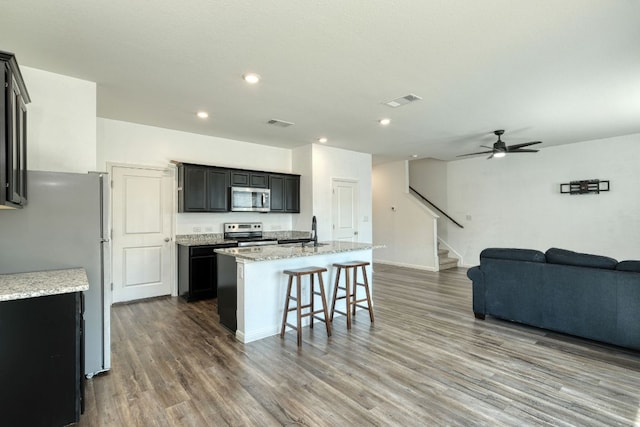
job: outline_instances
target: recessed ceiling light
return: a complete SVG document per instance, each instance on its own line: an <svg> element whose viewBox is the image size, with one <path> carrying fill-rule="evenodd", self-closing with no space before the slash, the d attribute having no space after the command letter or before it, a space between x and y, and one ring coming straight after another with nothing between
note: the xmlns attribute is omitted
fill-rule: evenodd
<svg viewBox="0 0 640 427"><path fill-rule="evenodd" d="M197 113L197 117L204 119L208 118L209 114L205 111L198 111Z"/></svg>
<svg viewBox="0 0 640 427"><path fill-rule="evenodd" d="M386 126L390 124L391 120L392 119L386 118L382 118L384 119L380 119L379 122L381 125Z"/></svg>
<svg viewBox="0 0 640 427"><path fill-rule="evenodd" d="M242 75L242 76L245 81L250 84L255 84L259 82L261 78L260 75L259 75L255 73L246 73Z"/></svg>
<svg viewBox="0 0 640 427"><path fill-rule="evenodd" d="M322 137L318 139L318 142L323 143L325 143L329 140L325 137Z"/></svg>

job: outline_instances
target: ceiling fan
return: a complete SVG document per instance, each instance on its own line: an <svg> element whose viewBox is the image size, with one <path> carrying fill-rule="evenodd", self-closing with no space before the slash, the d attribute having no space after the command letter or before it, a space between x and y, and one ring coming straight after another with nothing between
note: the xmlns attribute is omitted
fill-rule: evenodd
<svg viewBox="0 0 640 427"><path fill-rule="evenodd" d="M461 157L482 154L492 154L486 159L491 159L494 157L499 158L503 157L508 153L532 153L537 152L540 150L530 149L525 149L525 147L541 143L541 141L535 141L507 146L501 139L501 135L506 131L502 130L496 130L493 132L499 139L490 147L482 145L482 147L489 149L489 151L476 152L455 156L457 157Z"/></svg>

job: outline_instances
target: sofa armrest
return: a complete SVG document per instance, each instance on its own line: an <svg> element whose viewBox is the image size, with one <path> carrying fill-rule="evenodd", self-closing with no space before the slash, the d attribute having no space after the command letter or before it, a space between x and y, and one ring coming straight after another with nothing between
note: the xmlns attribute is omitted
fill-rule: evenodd
<svg viewBox="0 0 640 427"><path fill-rule="evenodd" d="M473 311L476 318L484 320L486 311L485 308L485 294L486 296L485 287L484 274L480 268L480 266L476 266L469 269L467 273L468 278L472 280L473 292Z"/></svg>

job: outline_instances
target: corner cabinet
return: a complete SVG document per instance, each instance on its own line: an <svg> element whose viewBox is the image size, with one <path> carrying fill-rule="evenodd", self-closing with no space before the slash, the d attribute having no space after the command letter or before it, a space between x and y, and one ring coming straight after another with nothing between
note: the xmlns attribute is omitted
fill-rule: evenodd
<svg viewBox="0 0 640 427"><path fill-rule="evenodd" d="M34 426L63 426L79 421L83 403L83 322L82 318L83 308L81 291L0 302L0 417L2 425L11 426L23 425Z"/></svg>
<svg viewBox="0 0 640 427"><path fill-rule="evenodd" d="M296 175L272 174L269 177L269 187L271 191L271 212L280 213L300 213L300 176Z"/></svg>
<svg viewBox="0 0 640 427"><path fill-rule="evenodd" d="M27 204L27 184L26 180L27 160L27 112L26 105L31 101L25 86L16 60L13 54L0 51L0 61L2 80L2 100L0 107L0 208L20 208Z"/></svg>
<svg viewBox="0 0 640 427"><path fill-rule="evenodd" d="M178 169L178 191L179 212L228 212L228 203L230 180L230 174L228 169L208 167L204 166L185 164L181 164Z"/></svg>

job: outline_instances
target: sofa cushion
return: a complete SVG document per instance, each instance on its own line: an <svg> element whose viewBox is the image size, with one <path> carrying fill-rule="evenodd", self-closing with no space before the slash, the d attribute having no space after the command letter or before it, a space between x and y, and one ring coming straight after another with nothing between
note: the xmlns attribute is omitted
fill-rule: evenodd
<svg viewBox="0 0 640 427"><path fill-rule="evenodd" d="M623 271L635 272L639 272L640 274L640 261L632 260L626 260L628 261L623 261L619 262L616 266L616 270Z"/></svg>
<svg viewBox="0 0 640 427"><path fill-rule="evenodd" d="M618 263L615 259L609 257L589 254L585 254L557 248L550 248L545 252L547 263L569 265L575 266L608 269L615 270Z"/></svg>
<svg viewBox="0 0 640 427"><path fill-rule="evenodd" d="M480 259L485 258L502 259L507 260L536 262L546 263L545 254L539 251L530 249L497 248L487 248L482 251L480 255Z"/></svg>

